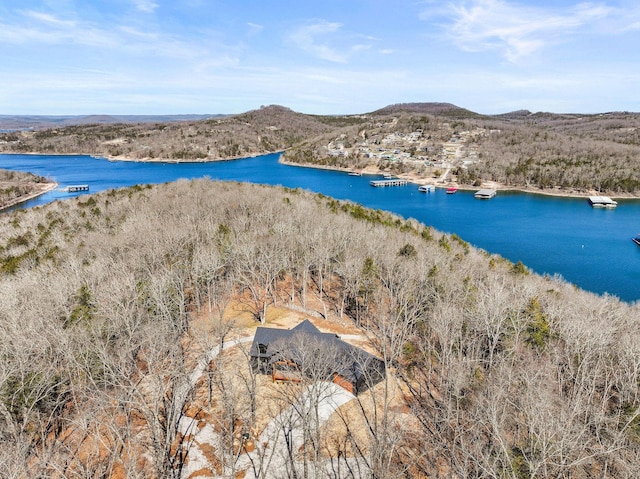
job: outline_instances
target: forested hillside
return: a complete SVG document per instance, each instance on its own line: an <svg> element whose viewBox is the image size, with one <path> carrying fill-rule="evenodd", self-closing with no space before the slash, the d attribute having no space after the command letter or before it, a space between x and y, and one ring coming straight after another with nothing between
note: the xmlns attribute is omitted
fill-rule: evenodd
<svg viewBox="0 0 640 479"><path fill-rule="evenodd" d="M600 115L527 115L524 119L496 122L486 122L482 125L491 132L479 140L480 160L462 172L460 179L464 183L471 183L479 179L488 178L512 186L529 186L542 189L557 188L583 191L594 190L616 195L640 195L640 115L620 112Z"/></svg>
<svg viewBox="0 0 640 479"><path fill-rule="evenodd" d="M492 117L479 115L448 104L403 104L388 107L366 116L358 124L332 131L294 146L285 153L285 159L290 162L322 165L357 170L374 164L379 170L409 175L413 178L439 180L443 172L450 169L451 175L446 179L463 186L479 186L484 182L496 182L507 188L552 191L559 194L585 194L595 191L612 195L640 196L640 115L622 112L599 115L561 115L520 112Z"/></svg>
<svg viewBox="0 0 640 479"><path fill-rule="evenodd" d="M302 139L312 137L331 128L319 118L295 113L288 109L277 106L268 106L244 114L207 120L157 123L128 123L80 125L0 134L0 151L64 154L84 154L101 155L123 159L155 161L211 161L263 154L286 149Z"/></svg>
<svg viewBox="0 0 640 479"><path fill-rule="evenodd" d="M640 476L640 306L583 292L559 279L532 275L525 267L477 250L454 235L445 235L410 220L304 192L253 185L199 180L105 192L0 216L0 469L4 477L235 477L632 478ZM324 324L360 332L388 369L383 382L339 407L325 427L312 419L318 397L307 394L308 415L300 413L305 446L289 452L285 467L270 469L269 445L258 441L270 421L297 401L290 395L315 386L311 375L300 385L275 384L248 368L245 345L258 324L270 325L275 311L295 311ZM194 431L183 426L185 416L212 438L206 448L193 442ZM320 364L328 353L311 348L310 364ZM190 469L205 460L206 468Z"/></svg>
<svg viewBox="0 0 640 479"><path fill-rule="evenodd" d="M525 110L494 116L482 115L448 103L408 103L388 106L374 112L360 115L322 116L302 114L280 106L272 105L238 115L195 121L151 123L101 123L6 133L0 133L0 152L21 152L100 155L125 160L156 161L212 161L250 156L286 150L284 160L294 163L352 170L368 169L408 175L417 182L449 182L468 187L479 186L484 182L496 182L507 188L543 190L561 194L592 194L596 192L618 196L640 196L640 114L617 112L595 115L532 113Z"/></svg>

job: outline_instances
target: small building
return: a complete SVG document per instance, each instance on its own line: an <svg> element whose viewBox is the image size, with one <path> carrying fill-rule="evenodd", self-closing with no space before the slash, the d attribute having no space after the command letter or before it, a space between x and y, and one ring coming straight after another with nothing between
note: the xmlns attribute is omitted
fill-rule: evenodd
<svg viewBox="0 0 640 479"><path fill-rule="evenodd" d="M250 360L254 370L271 375L274 381L286 381L299 382L311 376L319 380L332 381L351 393L356 394L365 391L381 381L385 374L385 366L382 360L363 350L343 341L335 334L321 332L307 319L289 330L274 328L258 327L250 351Z"/></svg>

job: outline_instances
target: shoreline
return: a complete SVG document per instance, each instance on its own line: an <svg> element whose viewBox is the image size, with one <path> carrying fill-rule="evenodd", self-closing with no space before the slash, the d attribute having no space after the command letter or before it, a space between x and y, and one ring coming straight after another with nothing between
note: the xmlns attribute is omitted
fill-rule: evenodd
<svg viewBox="0 0 640 479"><path fill-rule="evenodd" d="M443 181L433 178L423 178L411 173L400 173L397 177L417 185L432 185L437 188L446 188L454 185L458 190L472 191L484 188L489 188L501 191L532 194L565 198L582 198L586 199L590 196L599 195L604 195L616 200L640 200L640 196L628 194L622 194L613 195L592 190L583 192L574 190L568 191L557 189L548 189L548 190L525 186L509 186L493 181L487 181L478 186L460 184L454 181ZM287 150L279 150L271 152L259 153L227 158L190 160L168 159L153 159L149 158L139 159L82 153L66 153L10 152L0 152L2 154L44 155L49 156L88 156L113 162L119 161L130 162L166 163L172 164L189 163L210 163L235 160L273 154L280 154L279 163L289 166L336 171L348 173L355 170L351 168L346 168L304 163L294 163L282 159L282 154ZM384 172L374 165L368 165L361 169L361 175L382 175ZM14 204L0 208L0 211L15 205Z"/></svg>
<svg viewBox="0 0 640 479"><path fill-rule="evenodd" d="M29 195L24 196L14 199L4 206L0 206L0 213L12 207L40 196L55 189L59 186L57 182L52 183L46 183L44 188L40 191L35 192Z"/></svg>
<svg viewBox="0 0 640 479"><path fill-rule="evenodd" d="M211 163L238 160L248 158L253 158L273 154L281 154L286 150L276 150L278 151L252 153L244 155L225 158L205 159L174 159L152 158L147 157L138 159L120 156L113 156L100 154L80 153L41 153L33 151L25 152L0 151L0 155L21 155L44 156L86 156L98 159L103 159L114 162L118 161L127 162L158 163L180 164L181 163Z"/></svg>
<svg viewBox="0 0 640 479"><path fill-rule="evenodd" d="M417 185L432 185L437 188L445 189L452 186L456 187L458 190L471 191L476 191L483 188L490 188L498 191L531 194L563 198L569 198L586 199L590 196L599 195L603 195L603 193L592 190L583 192L574 190L570 191L564 191L557 189L551 189L547 190L531 187L524 186L520 187L513 186L509 186L493 181L488 181L484 182L479 186L460 184L455 181L440 181L434 178L425 178L409 173L395 175L400 179L406 180L411 183ZM322 165L304 164L295 163L279 159L280 163L290 166L336 171L348 173L355 170L352 169ZM385 172L373 165L369 165L361 170L361 176L372 175L381 175ZM620 195L614 196L606 195L615 200L640 200L640 196L628 195Z"/></svg>

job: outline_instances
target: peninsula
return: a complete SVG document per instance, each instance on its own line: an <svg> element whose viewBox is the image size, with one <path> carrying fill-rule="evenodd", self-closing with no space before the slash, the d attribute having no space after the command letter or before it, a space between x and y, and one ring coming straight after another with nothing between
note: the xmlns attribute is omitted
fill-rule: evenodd
<svg viewBox="0 0 640 479"><path fill-rule="evenodd" d="M57 187L57 183L40 176L25 172L18 172L0 169L0 211L25 201L32 199Z"/></svg>

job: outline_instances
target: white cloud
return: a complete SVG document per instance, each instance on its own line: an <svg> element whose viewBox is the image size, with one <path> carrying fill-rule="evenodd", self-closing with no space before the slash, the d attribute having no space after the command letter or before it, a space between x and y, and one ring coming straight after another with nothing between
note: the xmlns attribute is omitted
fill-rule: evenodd
<svg viewBox="0 0 640 479"><path fill-rule="evenodd" d="M543 7L534 7L498 0L466 0L455 4L450 4L447 15L449 22L445 28L449 39L464 51L475 52L493 50L500 52L509 62L516 62L520 59L564 39L578 31L584 29L609 16L614 12L612 8L602 5L588 3L578 4L571 8L555 9ZM429 21L435 13L425 9L420 18ZM442 14L440 7L436 13Z"/></svg>
<svg viewBox="0 0 640 479"><path fill-rule="evenodd" d="M253 36L259 34L264 28L264 26L256 23L248 22L247 24L249 28L249 36Z"/></svg>
<svg viewBox="0 0 640 479"><path fill-rule="evenodd" d="M321 41L319 38L326 37L337 32L343 26L339 23L322 21L316 23L298 28L289 38L297 47L322 59L333 62L340 63L346 63L347 57L343 52L339 52Z"/></svg>
<svg viewBox="0 0 640 479"><path fill-rule="evenodd" d="M24 16L35 20L55 27L66 28L73 27L75 26L75 22L67 20L63 20L49 14L31 10L22 12Z"/></svg>
<svg viewBox="0 0 640 479"><path fill-rule="evenodd" d="M228 51L233 49L217 42L214 48L207 45L206 37L198 37L197 41L167 32L151 29L145 30L127 25L108 24L104 25L81 19L70 20L37 11L21 11L18 20L11 23L4 23L0 19L0 43L24 46L35 46L42 50L46 46L53 48L52 52L62 52L65 47L86 47L92 49L101 49L99 55L104 55L104 49L112 56L121 55L121 57L143 57L148 58L150 53L155 57L197 61L214 64L229 64Z"/></svg>
<svg viewBox="0 0 640 479"><path fill-rule="evenodd" d="M23 11L21 16L30 21L19 23L0 23L0 41L9 44L23 45L34 44L39 46L68 44L83 45L111 48L117 44L113 34L98 27L75 21L61 19L52 15L34 11Z"/></svg>
<svg viewBox="0 0 640 479"><path fill-rule="evenodd" d="M155 1L151 0L134 0L135 7L139 10L146 13L153 13L158 7L159 6Z"/></svg>
<svg viewBox="0 0 640 479"><path fill-rule="evenodd" d="M357 53L371 49L371 42L376 40L374 37L366 36L342 31L343 25L336 22L318 21L318 22L300 27L289 36L288 40L298 48L318 58L328 61L336 63L346 64L351 57Z"/></svg>

